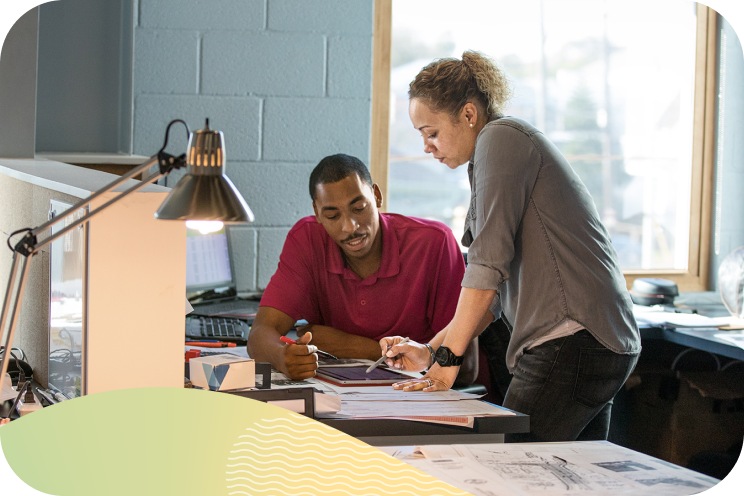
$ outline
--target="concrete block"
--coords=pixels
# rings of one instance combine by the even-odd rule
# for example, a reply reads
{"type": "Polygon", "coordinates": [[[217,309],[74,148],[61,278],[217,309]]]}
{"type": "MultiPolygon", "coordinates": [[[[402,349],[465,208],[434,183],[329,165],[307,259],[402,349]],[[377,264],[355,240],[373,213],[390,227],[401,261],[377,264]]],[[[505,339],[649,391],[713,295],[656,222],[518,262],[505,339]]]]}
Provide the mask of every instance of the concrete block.
{"type": "Polygon", "coordinates": [[[202,92],[206,94],[235,95],[310,96],[323,96],[325,89],[325,42],[322,36],[313,34],[264,33],[260,34],[229,32],[220,31],[204,34],[202,61],[202,92]]]}
{"type": "MultiPolygon", "coordinates": [[[[223,131],[225,138],[226,171],[230,175],[230,161],[257,160],[259,152],[260,120],[260,100],[252,97],[237,98],[192,96],[140,95],[135,99],[135,153],[150,156],[157,152],[162,146],[166,127],[171,120],[178,118],[185,120],[192,131],[204,128],[205,118],[210,118],[210,128],[223,131]]],[[[174,153],[186,150],[187,143],[183,132],[183,126],[173,125],[168,150],[174,153]]]]}
{"type": "Polygon", "coordinates": [[[369,163],[370,100],[334,99],[319,99],[285,98],[265,101],[264,120],[263,159],[281,161],[318,161],[325,156],[336,153],[345,153],[357,156],[366,163],[369,163]]]}
{"type": "Polygon", "coordinates": [[[305,0],[269,0],[268,19],[268,28],[272,30],[302,32],[300,31],[354,34],[372,34],[373,14],[373,0],[325,0],[309,2],[305,0]]]}
{"type": "Polygon", "coordinates": [[[328,44],[328,95],[332,97],[370,98],[371,90],[372,69],[370,62],[372,55],[372,39],[368,37],[334,37],[329,39],[328,44]]]}
{"type": "Polygon", "coordinates": [[[135,34],[135,55],[134,72],[135,86],[140,93],[179,94],[195,94],[198,90],[198,83],[197,62],[199,43],[198,33],[194,31],[173,31],[138,29],[135,34]]]}
{"type": "Polygon", "coordinates": [[[274,273],[278,265],[279,257],[288,232],[290,228],[275,228],[273,229],[262,229],[259,231],[258,272],[258,288],[262,290],[266,287],[271,277],[274,273]]]}
{"type": "Polygon", "coordinates": [[[265,0],[223,0],[215,1],[193,0],[141,0],[139,4],[139,25],[143,27],[151,27],[169,29],[214,29],[227,30],[231,29],[248,30],[261,30],[265,27],[266,7],[265,0]]]}
{"type": "Polygon", "coordinates": [[[252,226],[257,227],[285,227],[293,225],[299,218],[313,213],[311,201],[308,190],[308,182],[310,173],[317,162],[296,164],[280,163],[268,163],[264,162],[250,163],[241,162],[230,164],[229,176],[254,212],[256,219],[252,226]]]}

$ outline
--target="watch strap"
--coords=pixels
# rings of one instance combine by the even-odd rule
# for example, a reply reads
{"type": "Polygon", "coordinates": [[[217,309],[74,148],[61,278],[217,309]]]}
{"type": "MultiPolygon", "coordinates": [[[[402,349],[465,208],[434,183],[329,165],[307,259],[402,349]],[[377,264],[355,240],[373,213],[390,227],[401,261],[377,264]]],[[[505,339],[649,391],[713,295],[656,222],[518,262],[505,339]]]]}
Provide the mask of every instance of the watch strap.
{"type": "Polygon", "coordinates": [[[435,359],[438,364],[443,367],[455,366],[459,366],[464,362],[464,357],[455,355],[448,347],[444,346],[440,346],[437,350],[435,354],[435,359]]]}

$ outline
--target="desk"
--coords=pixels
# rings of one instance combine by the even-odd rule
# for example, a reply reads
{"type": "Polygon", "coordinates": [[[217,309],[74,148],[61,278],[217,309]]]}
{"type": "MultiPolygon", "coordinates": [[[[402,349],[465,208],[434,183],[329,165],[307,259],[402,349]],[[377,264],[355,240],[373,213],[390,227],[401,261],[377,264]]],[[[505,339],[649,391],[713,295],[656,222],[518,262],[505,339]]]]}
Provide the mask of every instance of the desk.
{"type": "MultiPolygon", "coordinates": [[[[724,340],[719,339],[713,335],[719,332],[726,332],[716,329],[684,328],[667,328],[648,326],[640,326],[642,340],[665,341],[712,353],[736,360],[744,361],[744,350],[724,340]]],[[[683,293],[676,301],[675,305],[681,308],[693,309],[702,315],[710,317],[717,317],[729,315],[717,292],[696,292],[694,293],[683,293]]]]}
{"type": "Polygon", "coordinates": [[[726,332],[715,329],[701,329],[646,327],[641,327],[640,330],[642,340],[661,340],[712,353],[736,360],[744,361],[744,349],[736,346],[723,340],[716,338],[714,334],[720,332],[726,332]]]}
{"type": "Polygon", "coordinates": [[[529,416],[517,412],[515,416],[483,417],[476,417],[474,427],[472,428],[394,419],[318,419],[318,421],[369,444],[375,446],[389,446],[405,444],[415,444],[419,445],[447,443],[451,444],[462,443],[503,443],[504,433],[518,433],[529,432],[529,416]]]}
{"type": "MultiPolygon", "coordinates": [[[[460,443],[503,443],[504,433],[520,433],[529,431],[529,416],[516,412],[512,415],[498,416],[475,416],[473,428],[467,427],[392,418],[324,418],[316,417],[317,421],[373,446],[385,446],[407,444],[438,444],[445,441],[451,444],[460,443]]],[[[228,393],[269,402],[289,400],[289,396],[303,397],[304,409],[313,408],[312,394],[309,387],[298,388],[240,391],[228,391],[228,393]]],[[[432,402],[427,402],[427,408],[431,408],[432,402]]],[[[312,386],[314,382],[311,379],[307,385],[312,386]]],[[[276,406],[282,406],[280,402],[276,406]]]]}

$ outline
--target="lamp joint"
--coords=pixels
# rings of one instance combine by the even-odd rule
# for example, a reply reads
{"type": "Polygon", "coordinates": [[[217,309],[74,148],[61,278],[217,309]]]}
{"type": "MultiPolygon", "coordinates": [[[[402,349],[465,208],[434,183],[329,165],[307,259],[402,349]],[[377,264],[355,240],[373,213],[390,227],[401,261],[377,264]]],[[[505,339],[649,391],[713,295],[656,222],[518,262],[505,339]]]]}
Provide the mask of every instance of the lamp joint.
{"type": "Polygon", "coordinates": [[[28,231],[15,246],[14,250],[15,252],[27,257],[31,255],[34,251],[38,243],[37,237],[33,233],[32,231],[28,231]]]}
{"type": "Polygon", "coordinates": [[[158,158],[159,170],[162,175],[166,175],[174,170],[186,167],[186,155],[185,153],[178,156],[174,156],[162,151],[158,153],[158,158]]]}

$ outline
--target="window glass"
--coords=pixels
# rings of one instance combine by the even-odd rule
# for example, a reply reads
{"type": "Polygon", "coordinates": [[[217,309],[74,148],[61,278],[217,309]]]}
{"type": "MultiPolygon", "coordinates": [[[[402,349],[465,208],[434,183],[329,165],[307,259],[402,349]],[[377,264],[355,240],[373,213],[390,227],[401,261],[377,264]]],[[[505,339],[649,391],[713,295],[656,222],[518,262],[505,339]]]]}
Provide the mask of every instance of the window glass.
{"type": "Polygon", "coordinates": [[[392,17],[390,138],[388,210],[442,221],[460,238],[470,190],[465,166],[453,171],[423,153],[423,141],[408,119],[408,84],[425,64],[438,57],[460,57],[464,50],[474,49],[492,57],[509,76],[514,94],[505,112],[533,123],[555,142],[589,188],[601,217],[609,231],[624,270],[686,270],[688,265],[692,163],[692,136],[696,32],[695,3],[676,0],[546,0],[497,1],[489,0],[392,0],[392,17]]]}

